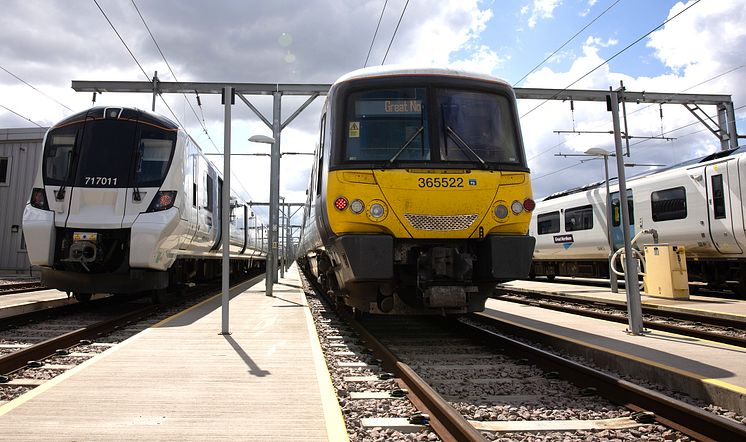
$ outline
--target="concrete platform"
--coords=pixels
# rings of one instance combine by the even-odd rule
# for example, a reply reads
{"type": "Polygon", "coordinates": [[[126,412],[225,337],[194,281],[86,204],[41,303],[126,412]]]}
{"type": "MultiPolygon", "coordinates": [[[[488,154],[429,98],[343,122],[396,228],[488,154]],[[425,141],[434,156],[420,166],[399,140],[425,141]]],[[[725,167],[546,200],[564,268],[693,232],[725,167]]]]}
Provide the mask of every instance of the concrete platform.
{"type": "MultiPolygon", "coordinates": [[[[550,346],[590,360],[600,367],[653,382],[737,412],[746,416],[746,349],[705,340],[652,330],[638,337],[626,333],[627,325],[493,299],[488,299],[484,315],[500,318],[510,324],[508,328],[526,333],[550,346]]],[[[644,303],[658,304],[664,307],[694,309],[706,308],[717,314],[739,317],[745,306],[743,301],[702,299],[695,298],[691,301],[678,301],[644,298],[644,303]]],[[[573,296],[624,299],[624,291],[613,295],[609,289],[541,283],[530,281],[519,281],[505,285],[533,291],[545,291],[573,296]]]]}
{"type": "MultiPolygon", "coordinates": [[[[651,296],[641,292],[641,302],[643,306],[656,308],[661,311],[679,311],[694,312],[715,317],[723,317],[743,322],[746,328],[746,300],[690,295],[689,300],[677,300],[651,296]]],[[[512,290],[530,292],[543,292],[566,297],[570,299],[574,298],[583,299],[596,299],[626,305],[626,296],[624,288],[620,287],[618,293],[612,293],[610,288],[593,285],[585,285],[581,283],[556,283],[537,281],[514,281],[499,285],[512,290]]],[[[746,299],[746,293],[742,297],[746,299]]]]}
{"type": "MultiPolygon", "coordinates": [[[[0,318],[4,318],[20,314],[77,303],[74,297],[70,297],[64,292],[52,289],[41,290],[19,293],[0,295],[0,318]]],[[[108,296],[104,294],[93,294],[92,299],[96,299],[108,296]]]]}
{"type": "Polygon", "coordinates": [[[0,426],[4,440],[254,440],[297,441],[347,440],[347,433],[296,270],[293,266],[274,288],[274,297],[266,297],[264,283],[240,289],[230,302],[230,335],[221,335],[221,296],[214,297],[135,336],[26,394],[0,407],[0,426]]]}

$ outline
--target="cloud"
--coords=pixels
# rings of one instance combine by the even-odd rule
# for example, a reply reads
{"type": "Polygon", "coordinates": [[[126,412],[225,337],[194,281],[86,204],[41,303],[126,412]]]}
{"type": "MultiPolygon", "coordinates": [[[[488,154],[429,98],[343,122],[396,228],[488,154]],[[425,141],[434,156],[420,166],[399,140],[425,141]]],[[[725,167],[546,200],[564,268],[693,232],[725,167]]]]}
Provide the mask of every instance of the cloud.
{"type": "Polygon", "coordinates": [[[562,0],[533,0],[533,4],[525,6],[521,9],[521,14],[527,15],[530,9],[531,14],[529,17],[527,23],[530,29],[535,27],[539,19],[545,19],[552,18],[555,9],[562,4],[562,0]]]}
{"type": "MultiPolygon", "coordinates": [[[[707,8],[696,6],[651,35],[646,45],[654,51],[654,58],[667,70],[659,75],[633,77],[618,71],[632,60],[622,54],[611,66],[605,65],[571,87],[597,89],[618,88],[621,80],[629,91],[641,91],[731,94],[736,107],[746,102],[746,92],[739,86],[746,81],[746,69],[742,61],[746,58],[746,34],[741,25],[746,19],[746,2],[719,2],[707,8]]],[[[539,196],[603,179],[603,168],[595,162],[580,164],[577,158],[554,157],[557,152],[580,153],[592,147],[614,150],[613,137],[609,134],[555,134],[555,130],[610,131],[612,127],[610,115],[603,104],[574,102],[574,113],[570,109],[570,102],[549,102],[526,116],[521,120],[530,166],[534,175],[534,193],[539,196]]],[[[629,135],[640,138],[630,139],[632,162],[672,164],[720,150],[720,142],[681,105],[663,105],[662,112],[658,105],[627,103],[629,135]],[[676,140],[648,139],[663,134],[676,140]]],[[[598,49],[618,42],[591,35],[584,43],[581,54],[565,72],[545,66],[527,78],[525,87],[563,88],[602,62],[598,49]]],[[[521,100],[519,110],[522,115],[540,103],[533,100],[521,100]]],[[[679,2],[670,11],[669,18],[687,6],[679,2]]],[[[746,111],[737,110],[738,124],[742,124],[746,111]]],[[[703,106],[705,112],[712,115],[716,112],[713,106],[703,106]]],[[[627,169],[627,174],[638,174],[640,169],[627,169]]]]}

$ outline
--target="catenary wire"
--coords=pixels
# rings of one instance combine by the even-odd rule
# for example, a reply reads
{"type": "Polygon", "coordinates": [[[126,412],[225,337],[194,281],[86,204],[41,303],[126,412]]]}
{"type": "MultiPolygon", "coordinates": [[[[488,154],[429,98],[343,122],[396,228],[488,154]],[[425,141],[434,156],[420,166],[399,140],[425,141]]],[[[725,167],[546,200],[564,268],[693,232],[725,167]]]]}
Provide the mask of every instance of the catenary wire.
{"type": "Polygon", "coordinates": [[[409,2],[409,0],[407,0],[405,4],[403,9],[396,27],[390,41],[385,54],[381,63],[381,65],[385,64],[386,59],[393,42],[396,35],[406,10],[409,2]]]}
{"type": "Polygon", "coordinates": [[[669,18],[634,41],[592,69],[559,91],[555,93],[552,97],[543,101],[539,104],[522,115],[521,118],[525,117],[551,100],[552,100],[568,89],[618,56],[651,34],[679,16],[700,2],[702,0],[694,0],[696,1],[686,7],[673,16],[669,18]]]}
{"type": "Polygon", "coordinates": [[[535,66],[527,73],[517,81],[513,85],[514,87],[519,84],[537,69],[545,63],[561,50],[568,44],[605,14],[612,8],[622,0],[616,0],[602,12],[593,19],[566,41],[562,45],[556,49],[548,56],[535,66]]]}
{"type": "MultiPolygon", "coordinates": [[[[740,65],[702,81],[694,85],[680,91],[680,93],[685,92],[714,80],[738,70],[746,67],[746,65],[740,65]]],[[[564,140],[528,158],[528,162],[532,160],[567,143],[567,139],[564,140]]],[[[637,113],[641,111],[649,108],[654,105],[650,104],[645,106],[641,108],[628,113],[630,115],[637,113]]],[[[593,129],[597,129],[609,123],[603,123],[592,128],[593,129]]],[[[696,124],[698,120],[697,121],[691,124],[696,124]]],[[[640,144],[638,142],[634,144],[640,144]]]]}
{"type": "Polygon", "coordinates": [[[373,46],[384,14],[387,4],[388,0],[385,0],[375,31],[368,51],[364,65],[364,67],[367,67],[367,65],[373,46]]]}
{"type": "MultiPolygon", "coordinates": [[[[173,77],[175,82],[179,83],[176,75],[170,64],[167,60],[164,54],[154,36],[151,30],[134,0],[131,0],[132,3],[141,20],[157,49],[173,77]]],[[[211,137],[204,123],[204,115],[201,121],[193,106],[184,93],[183,92],[183,97],[191,109],[195,117],[210,141],[217,151],[218,149],[211,137]]],[[[195,94],[199,95],[195,91],[195,94]]]]}
{"type": "Polygon", "coordinates": [[[1,69],[19,81],[23,83],[42,95],[58,104],[72,112],[73,110],[69,107],[47,94],[40,90],[35,87],[4,67],[0,65],[0,69],[1,69]]]}
{"type": "Polygon", "coordinates": [[[0,108],[1,107],[9,112],[10,112],[23,119],[28,121],[37,126],[41,128],[43,128],[43,126],[39,124],[27,117],[17,112],[12,109],[0,104],[0,108]]]}

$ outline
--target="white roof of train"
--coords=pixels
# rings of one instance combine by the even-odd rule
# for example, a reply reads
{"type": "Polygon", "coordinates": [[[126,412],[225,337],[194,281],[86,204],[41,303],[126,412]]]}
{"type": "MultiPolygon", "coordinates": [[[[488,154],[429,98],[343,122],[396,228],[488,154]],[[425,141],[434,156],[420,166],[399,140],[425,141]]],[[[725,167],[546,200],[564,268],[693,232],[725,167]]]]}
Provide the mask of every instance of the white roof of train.
{"type": "Polygon", "coordinates": [[[371,78],[395,75],[439,75],[472,79],[476,79],[486,81],[500,83],[507,86],[511,86],[506,81],[486,74],[471,72],[460,70],[431,66],[399,65],[385,65],[381,66],[374,66],[356,70],[343,75],[333,83],[336,84],[354,79],[371,78]]]}

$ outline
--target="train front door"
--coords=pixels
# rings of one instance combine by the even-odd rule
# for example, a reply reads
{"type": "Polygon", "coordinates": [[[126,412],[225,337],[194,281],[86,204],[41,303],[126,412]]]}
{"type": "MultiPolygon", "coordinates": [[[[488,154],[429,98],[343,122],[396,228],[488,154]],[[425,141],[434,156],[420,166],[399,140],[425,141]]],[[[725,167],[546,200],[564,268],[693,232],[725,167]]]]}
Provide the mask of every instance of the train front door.
{"type": "MultiPolygon", "coordinates": [[[[612,236],[614,249],[613,252],[624,246],[624,239],[622,227],[622,216],[620,202],[619,192],[611,192],[611,202],[612,208],[611,212],[612,222],[612,236]]],[[[633,198],[631,189],[627,189],[627,196],[629,215],[629,228],[630,240],[635,234],[635,222],[633,198]]]]}
{"type": "Polygon", "coordinates": [[[712,240],[718,251],[724,254],[740,254],[742,250],[735,237],[731,209],[731,186],[727,161],[707,166],[705,170],[707,193],[708,219],[710,234],[712,240]]]}

